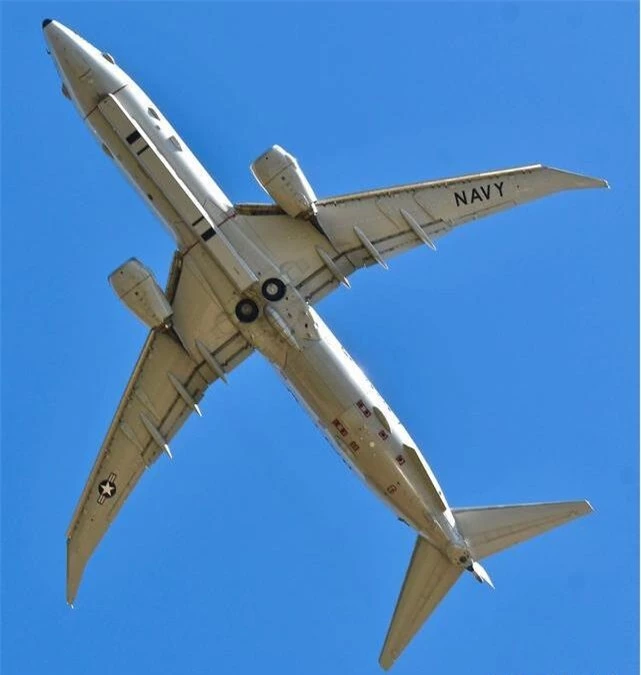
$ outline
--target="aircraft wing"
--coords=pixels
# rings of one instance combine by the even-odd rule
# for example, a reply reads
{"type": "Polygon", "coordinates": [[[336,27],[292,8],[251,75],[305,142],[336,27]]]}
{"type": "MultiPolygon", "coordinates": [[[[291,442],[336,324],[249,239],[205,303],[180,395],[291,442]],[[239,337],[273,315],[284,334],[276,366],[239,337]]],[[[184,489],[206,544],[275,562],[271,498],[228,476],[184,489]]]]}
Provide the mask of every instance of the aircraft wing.
{"type": "MultiPolygon", "coordinates": [[[[73,603],[86,563],[143,473],[168,448],[167,443],[176,434],[192,411],[200,412],[197,406],[205,391],[220,375],[196,350],[190,355],[172,330],[152,330],[148,336],[82,494],[67,533],[67,602],[73,603]]],[[[198,340],[227,374],[253,351],[249,345],[212,301],[190,261],[189,254],[183,258],[176,254],[168,282],[167,295],[174,309],[174,325],[179,325],[191,344],[198,340]]]]}
{"type": "Polygon", "coordinates": [[[342,282],[348,284],[347,277],[357,269],[381,262],[418,245],[430,245],[436,240],[464,223],[564,190],[609,186],[606,181],[539,165],[517,168],[398,186],[328,198],[318,201],[317,228],[308,221],[288,217],[278,206],[243,204],[237,205],[237,212],[245,218],[245,227],[267,250],[272,258],[308,300],[314,304],[342,282]]]}

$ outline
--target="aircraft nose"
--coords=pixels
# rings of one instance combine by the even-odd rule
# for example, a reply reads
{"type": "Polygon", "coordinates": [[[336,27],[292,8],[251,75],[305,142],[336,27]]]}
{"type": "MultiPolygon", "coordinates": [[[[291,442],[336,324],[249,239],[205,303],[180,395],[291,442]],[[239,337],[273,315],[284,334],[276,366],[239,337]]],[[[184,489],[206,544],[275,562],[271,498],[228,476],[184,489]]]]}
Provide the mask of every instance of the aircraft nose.
{"type": "Polygon", "coordinates": [[[62,72],[70,79],[78,78],[89,70],[89,45],[85,44],[83,40],[69,29],[58,22],[46,18],[42,23],[44,32],[44,36],[50,51],[62,72]]]}
{"type": "Polygon", "coordinates": [[[44,38],[49,51],[60,74],[66,89],[80,109],[85,113],[92,109],[104,96],[117,90],[126,84],[127,80],[123,72],[114,63],[113,59],[109,58],[71,29],[56,20],[46,19],[42,21],[44,38]]]}

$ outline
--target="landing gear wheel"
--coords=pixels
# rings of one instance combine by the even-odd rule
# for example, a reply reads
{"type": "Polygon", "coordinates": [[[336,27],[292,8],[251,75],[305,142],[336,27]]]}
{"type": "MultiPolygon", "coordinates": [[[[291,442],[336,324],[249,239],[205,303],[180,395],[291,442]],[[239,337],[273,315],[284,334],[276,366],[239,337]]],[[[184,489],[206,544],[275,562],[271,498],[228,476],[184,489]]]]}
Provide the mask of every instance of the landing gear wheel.
{"type": "Polygon", "coordinates": [[[259,311],[258,307],[254,301],[246,298],[239,301],[235,309],[236,316],[241,323],[250,323],[258,319],[259,311]]]}
{"type": "Polygon", "coordinates": [[[273,301],[277,301],[283,298],[286,292],[286,286],[280,279],[274,278],[269,278],[262,284],[262,292],[264,297],[268,300],[273,301]]]}

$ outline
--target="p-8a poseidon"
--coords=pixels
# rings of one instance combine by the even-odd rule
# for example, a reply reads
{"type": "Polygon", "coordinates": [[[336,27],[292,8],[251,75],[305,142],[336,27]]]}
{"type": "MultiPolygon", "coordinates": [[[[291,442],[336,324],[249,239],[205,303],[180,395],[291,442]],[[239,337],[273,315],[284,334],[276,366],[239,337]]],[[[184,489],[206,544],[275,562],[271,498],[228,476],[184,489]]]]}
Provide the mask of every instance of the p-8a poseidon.
{"type": "Polygon", "coordinates": [[[164,453],[171,457],[169,442],[192,412],[200,414],[198,403],[209,386],[227,375],[257,349],[272,363],[321,429],[358,474],[419,535],[380,657],[381,667],[389,668],[458,578],[467,570],[480,582],[492,583],[480,560],[592,510],[587,501],[451,509],[431,468],[402,424],[315,311],[313,305],[348,279],[355,270],[371,265],[387,266],[387,259],[420,244],[434,249],[434,241],[462,224],[559,191],[607,186],[606,181],[536,165],[318,199],[294,157],[277,145],[270,148],[252,164],[253,174],[276,204],[232,204],[150,99],[113,59],[58,22],[46,18],[42,29],[62,82],[62,92],[76,107],[103,147],[174,236],[178,245],[164,293],[148,269],[133,258],[115,270],[109,280],[121,301],[151,329],[82,494],[67,534],[67,601],[74,601],[86,563],[142,474],[164,453]]]}

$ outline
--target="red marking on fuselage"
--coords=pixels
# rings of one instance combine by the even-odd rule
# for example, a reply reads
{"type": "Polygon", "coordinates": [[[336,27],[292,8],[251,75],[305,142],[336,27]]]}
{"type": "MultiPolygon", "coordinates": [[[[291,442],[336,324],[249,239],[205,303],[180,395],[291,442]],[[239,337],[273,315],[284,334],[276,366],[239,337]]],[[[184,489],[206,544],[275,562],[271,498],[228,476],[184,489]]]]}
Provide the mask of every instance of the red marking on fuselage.
{"type": "Polygon", "coordinates": [[[332,422],[332,423],[343,437],[347,436],[348,432],[346,428],[338,418],[332,422]]]}
{"type": "Polygon", "coordinates": [[[360,410],[365,417],[368,418],[371,416],[371,412],[369,409],[362,400],[358,400],[360,401],[357,401],[357,405],[360,410]]]}

